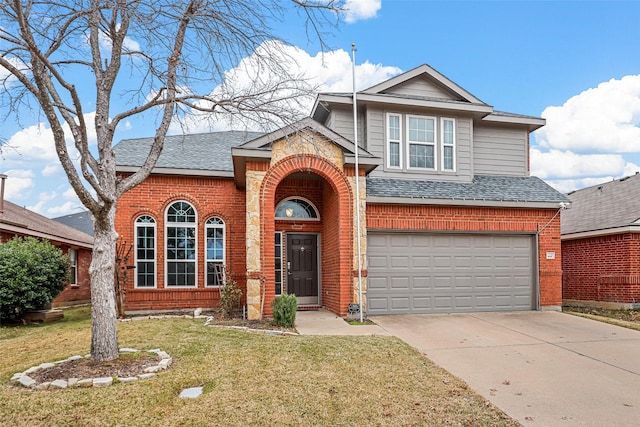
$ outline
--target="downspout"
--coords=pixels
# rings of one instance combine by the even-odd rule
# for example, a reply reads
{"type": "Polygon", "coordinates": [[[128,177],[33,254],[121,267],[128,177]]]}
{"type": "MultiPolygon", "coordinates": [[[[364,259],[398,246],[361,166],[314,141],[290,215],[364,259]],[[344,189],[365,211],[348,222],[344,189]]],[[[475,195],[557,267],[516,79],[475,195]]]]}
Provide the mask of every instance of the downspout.
{"type": "Polygon", "coordinates": [[[353,100],[354,143],[355,145],[355,187],[356,218],[357,256],[358,280],[359,306],[360,304],[359,310],[360,322],[363,323],[363,310],[362,277],[361,244],[361,231],[360,208],[360,196],[359,173],[359,149],[358,140],[357,117],[356,90],[355,63],[355,51],[356,53],[355,43],[352,43],[352,56],[353,100]]]}

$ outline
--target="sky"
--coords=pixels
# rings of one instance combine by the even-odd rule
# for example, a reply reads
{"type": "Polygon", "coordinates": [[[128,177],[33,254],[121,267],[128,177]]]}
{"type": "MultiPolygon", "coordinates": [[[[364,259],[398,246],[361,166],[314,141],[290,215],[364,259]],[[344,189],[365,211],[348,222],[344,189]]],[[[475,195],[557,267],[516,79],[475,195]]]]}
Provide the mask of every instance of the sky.
{"type": "MultiPolygon", "coordinates": [[[[497,110],[546,118],[546,126],[532,134],[530,153],[531,175],[540,177],[562,193],[633,174],[640,169],[640,1],[454,1],[402,0],[346,0],[347,13],[339,27],[324,37],[329,49],[321,53],[319,45],[296,26],[284,25],[279,33],[290,45],[287,50],[293,59],[289,68],[302,72],[323,91],[351,91],[351,44],[356,43],[356,78],[359,90],[426,63],[497,110]]],[[[84,211],[58,162],[50,132],[41,115],[31,114],[0,125],[0,139],[7,142],[0,156],[0,172],[8,174],[5,198],[50,218],[84,211]]],[[[118,132],[116,140],[153,135],[154,129],[144,120],[130,120],[118,132]]],[[[188,132],[203,132],[229,128],[227,121],[213,124],[192,119],[188,132]]],[[[241,84],[250,80],[239,68],[230,68],[227,74],[241,84]]],[[[307,99],[303,108],[310,110],[313,99],[307,99]]],[[[171,133],[183,132],[182,127],[173,125],[171,133]]],[[[285,21],[300,18],[292,13],[285,21]]]]}

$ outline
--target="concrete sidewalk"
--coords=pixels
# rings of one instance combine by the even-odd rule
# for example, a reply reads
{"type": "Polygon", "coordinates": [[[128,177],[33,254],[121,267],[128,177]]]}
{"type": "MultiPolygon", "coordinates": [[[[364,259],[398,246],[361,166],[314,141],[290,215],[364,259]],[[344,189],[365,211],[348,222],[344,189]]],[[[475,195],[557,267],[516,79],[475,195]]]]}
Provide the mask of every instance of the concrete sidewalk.
{"type": "Polygon", "coordinates": [[[374,335],[382,335],[389,336],[389,333],[377,325],[350,325],[345,320],[326,310],[321,309],[316,311],[297,311],[295,326],[300,335],[363,335],[367,336],[374,335]]]}
{"type": "Polygon", "coordinates": [[[381,328],[411,345],[449,372],[459,377],[484,397],[525,426],[640,426],[640,332],[557,312],[533,312],[455,314],[449,315],[413,315],[379,316],[371,319],[381,328]]]}

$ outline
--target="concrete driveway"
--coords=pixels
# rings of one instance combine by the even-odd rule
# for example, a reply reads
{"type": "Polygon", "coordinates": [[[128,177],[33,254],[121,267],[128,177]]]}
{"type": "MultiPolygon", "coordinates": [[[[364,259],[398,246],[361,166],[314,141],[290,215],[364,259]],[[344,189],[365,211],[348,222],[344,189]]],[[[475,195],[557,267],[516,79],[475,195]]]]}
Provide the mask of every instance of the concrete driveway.
{"type": "Polygon", "coordinates": [[[443,368],[462,379],[473,389],[525,426],[640,426],[640,332],[556,312],[512,312],[508,313],[475,313],[471,314],[378,316],[370,318],[389,333],[398,337],[417,349],[443,368]]]}

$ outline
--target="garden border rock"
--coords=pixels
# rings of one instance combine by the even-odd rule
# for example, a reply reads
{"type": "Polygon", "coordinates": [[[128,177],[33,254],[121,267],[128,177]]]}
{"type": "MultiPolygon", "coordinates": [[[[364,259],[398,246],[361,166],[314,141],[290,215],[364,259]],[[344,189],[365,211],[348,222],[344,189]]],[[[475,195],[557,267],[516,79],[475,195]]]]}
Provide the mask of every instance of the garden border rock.
{"type": "MultiPolygon", "coordinates": [[[[45,382],[38,384],[30,375],[49,368],[54,367],[59,364],[92,357],[89,355],[84,356],[75,355],[65,359],[52,362],[48,362],[29,368],[23,372],[16,373],[12,376],[10,381],[15,384],[20,386],[39,390],[58,389],[62,389],[70,387],[80,388],[89,387],[107,387],[115,383],[129,383],[151,378],[155,377],[158,373],[167,369],[172,363],[173,359],[168,353],[160,349],[153,349],[146,352],[156,354],[160,359],[157,364],[146,368],[139,374],[134,377],[119,377],[115,376],[111,377],[87,378],[83,379],[79,378],[57,379],[50,382],[45,382]]],[[[120,353],[136,353],[141,351],[131,348],[119,348],[120,353]]]]}

